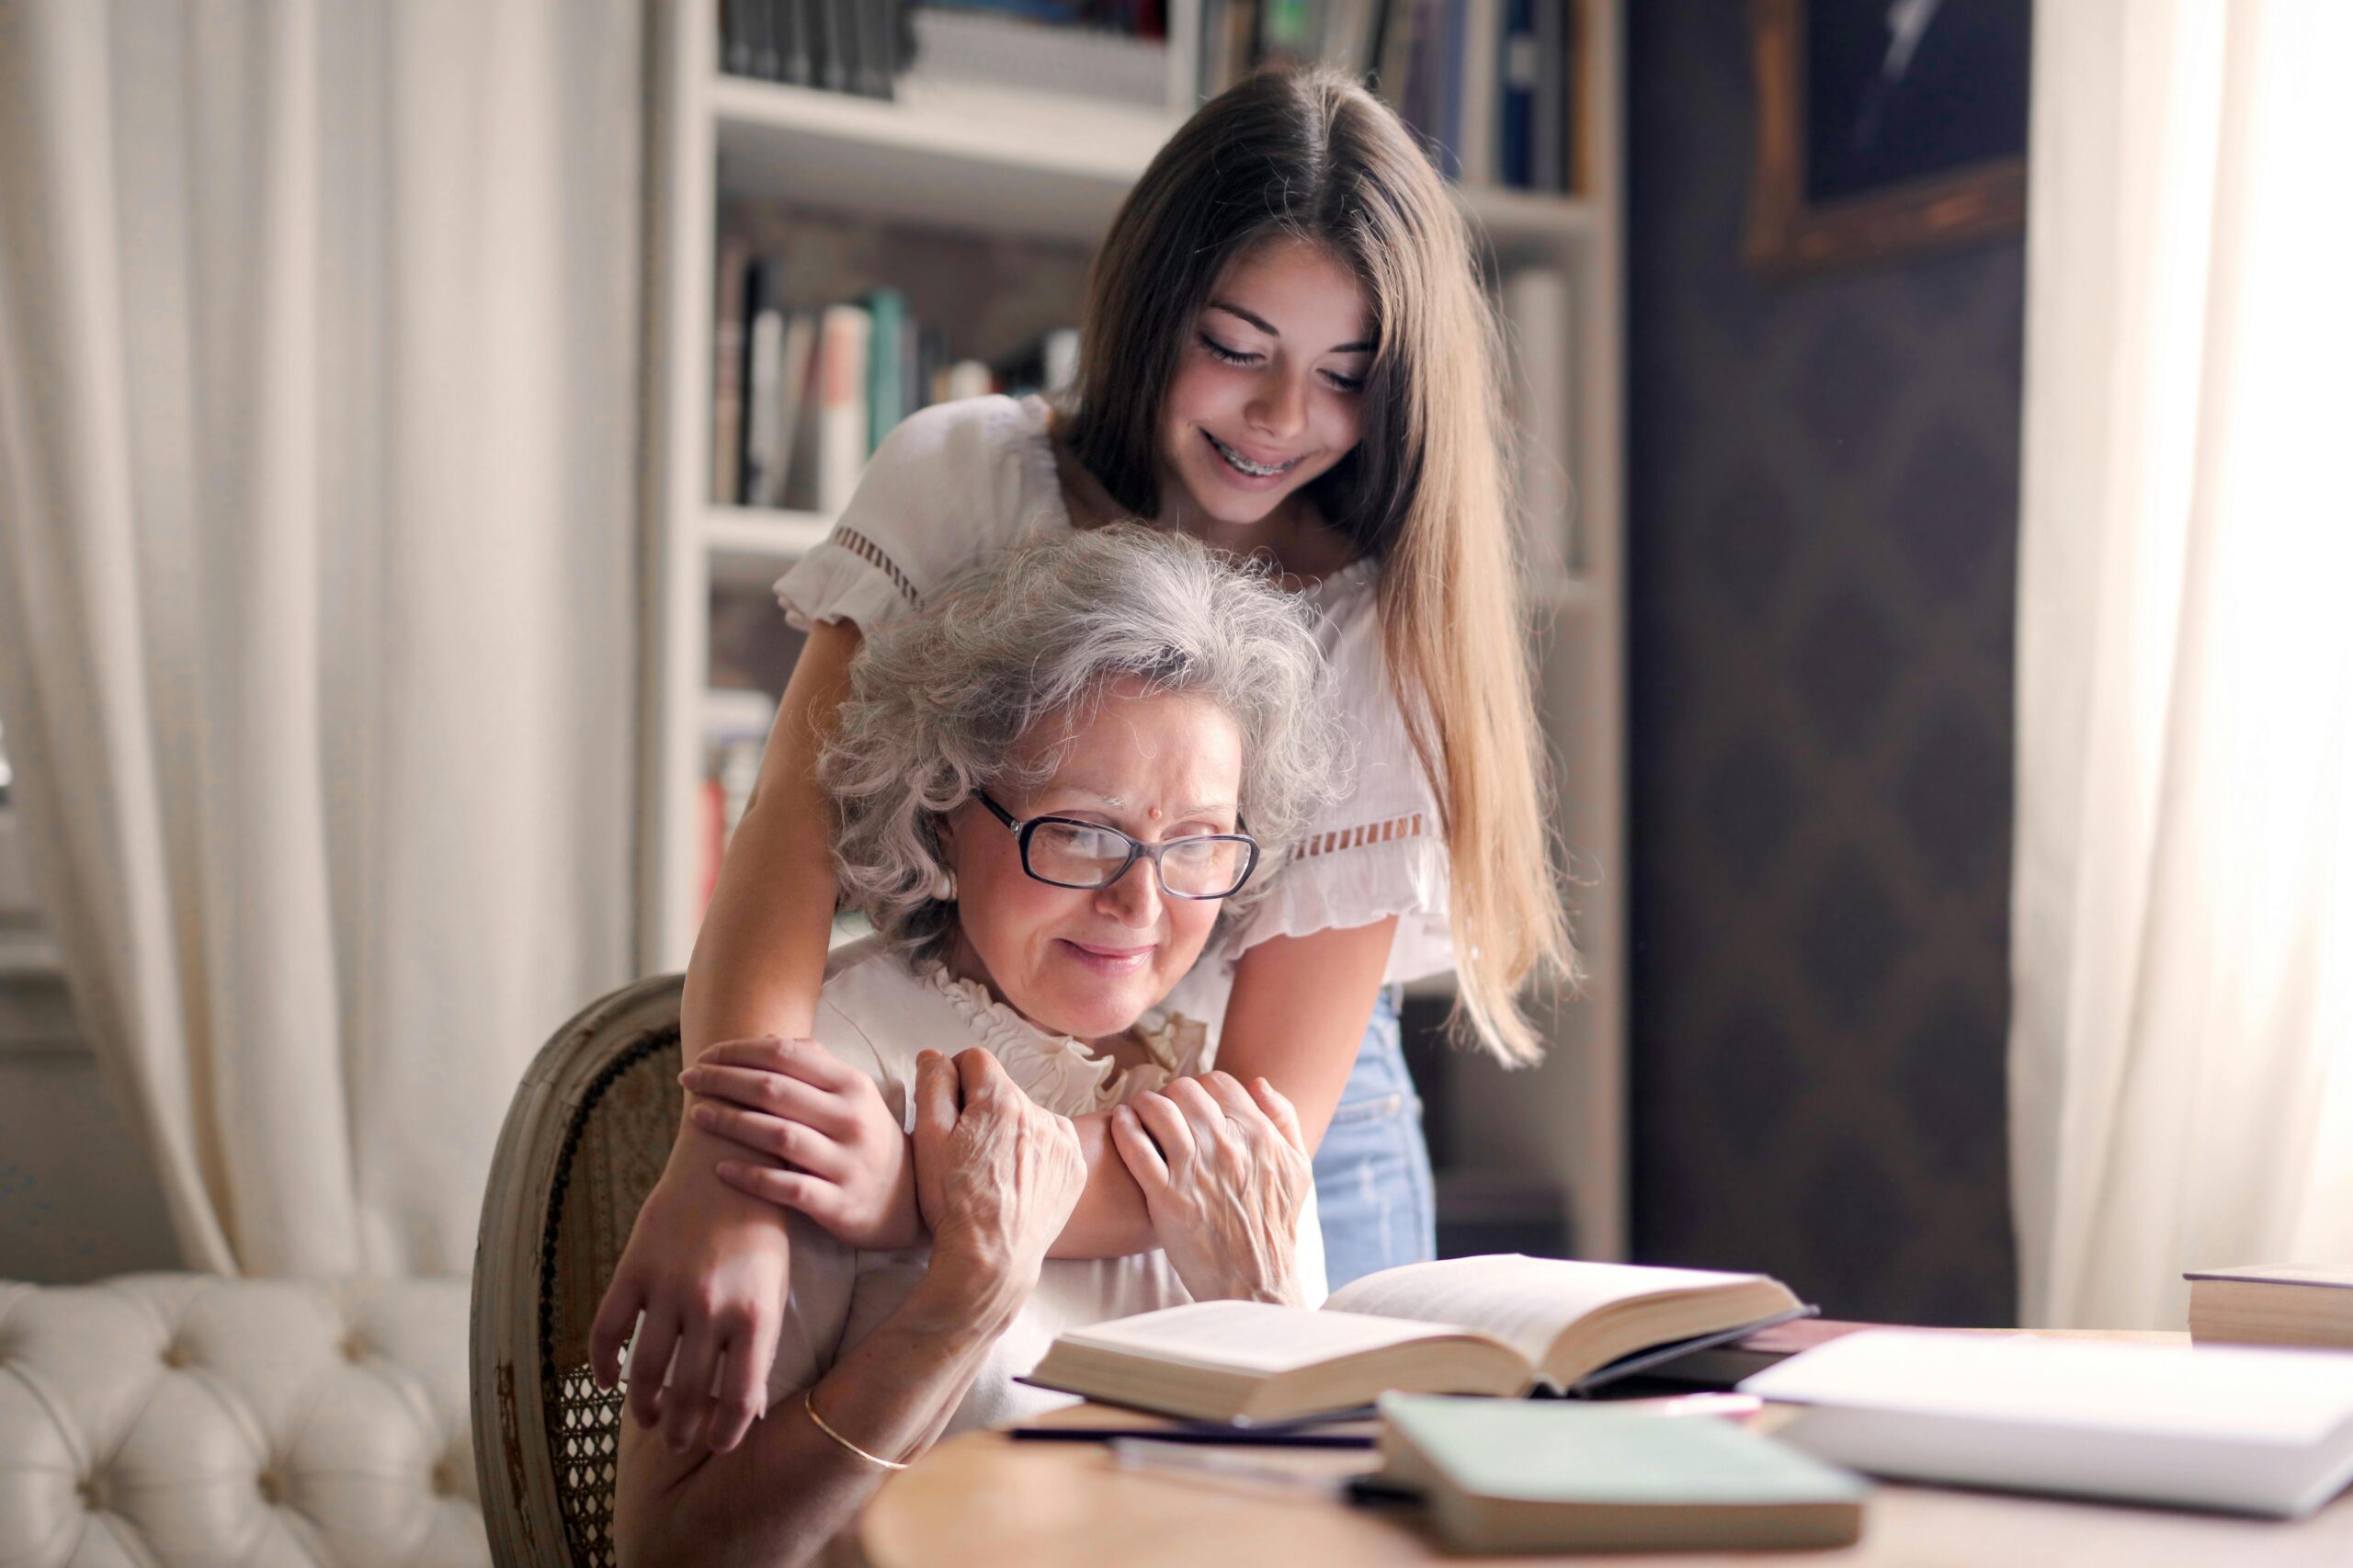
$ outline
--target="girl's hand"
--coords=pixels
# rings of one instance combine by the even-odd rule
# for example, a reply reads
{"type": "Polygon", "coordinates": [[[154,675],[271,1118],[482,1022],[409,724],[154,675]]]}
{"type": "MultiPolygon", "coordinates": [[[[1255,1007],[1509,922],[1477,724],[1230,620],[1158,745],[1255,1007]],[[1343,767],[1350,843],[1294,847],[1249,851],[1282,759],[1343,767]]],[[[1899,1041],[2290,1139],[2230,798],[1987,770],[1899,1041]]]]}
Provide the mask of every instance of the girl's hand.
{"type": "Polygon", "coordinates": [[[722,1044],[705,1052],[680,1078],[687,1088],[702,1099],[688,1113],[696,1128],[766,1158],[756,1163],[725,1159],[716,1166],[719,1177],[739,1192],[805,1213],[847,1245],[869,1251],[909,1247],[923,1240],[909,1142],[873,1081],[813,1040],[767,1039],[722,1044]]]}
{"type": "Polygon", "coordinates": [[[610,1285],[591,1325],[591,1362],[598,1386],[611,1388],[621,1375],[623,1346],[629,1345],[628,1407],[641,1427],[658,1430],[674,1454],[705,1444],[715,1453],[733,1449],[762,1412],[790,1279],[790,1248],[782,1213],[712,1180],[710,1155],[724,1145],[691,1128],[682,1129],[671,1160],[641,1209],[610,1285]]]}
{"type": "Polygon", "coordinates": [[[917,1057],[915,1164],[923,1212],[933,1237],[932,1271],[945,1274],[966,1291],[976,1313],[1003,1310],[1033,1289],[1049,1246],[1060,1233],[1086,1182],[1087,1171],[1079,1135],[1070,1119],[1038,1107],[986,1051],[969,1048],[952,1060],[928,1050],[917,1057]]]}
{"type": "Polygon", "coordinates": [[[1311,1157],[1294,1108],[1265,1078],[1257,1078],[1248,1090],[1228,1074],[1214,1071],[1203,1077],[1177,1079],[1165,1093],[1142,1095],[1111,1113],[1112,1142],[1142,1190],[1160,1240],[1182,1282],[1196,1300],[1235,1299],[1305,1304],[1296,1270],[1297,1227],[1313,1178],[1311,1157]]]}

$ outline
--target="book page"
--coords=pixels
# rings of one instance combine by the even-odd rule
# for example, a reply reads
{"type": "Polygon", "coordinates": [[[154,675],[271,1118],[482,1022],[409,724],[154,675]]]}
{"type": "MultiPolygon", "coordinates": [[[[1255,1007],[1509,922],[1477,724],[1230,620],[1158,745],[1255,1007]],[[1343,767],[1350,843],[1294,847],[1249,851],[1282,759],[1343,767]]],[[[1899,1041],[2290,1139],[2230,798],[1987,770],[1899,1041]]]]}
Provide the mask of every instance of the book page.
{"type": "Polygon", "coordinates": [[[1446,1335],[1453,1331],[1445,1327],[1350,1313],[1245,1301],[1212,1301],[1165,1309],[1063,1333],[1063,1342],[1206,1368],[1265,1375],[1288,1371],[1364,1351],[1446,1335]]]}
{"type": "Polygon", "coordinates": [[[1332,1293],[1325,1309],[1458,1326],[1492,1335],[1511,1346],[1533,1365],[1540,1363],[1560,1331],[1591,1312],[1619,1301],[1670,1290],[1745,1283],[1757,1276],[1499,1255],[1405,1266],[1364,1277],[1332,1293]]]}

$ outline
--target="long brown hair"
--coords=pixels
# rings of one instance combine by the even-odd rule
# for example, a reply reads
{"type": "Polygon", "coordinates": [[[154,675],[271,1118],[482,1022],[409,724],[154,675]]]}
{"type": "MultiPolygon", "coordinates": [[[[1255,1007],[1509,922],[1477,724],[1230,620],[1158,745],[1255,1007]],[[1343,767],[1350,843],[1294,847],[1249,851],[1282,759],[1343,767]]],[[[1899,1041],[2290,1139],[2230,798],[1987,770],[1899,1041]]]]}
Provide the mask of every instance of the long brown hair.
{"type": "Polygon", "coordinates": [[[1230,261],[1269,239],[1301,239],[1318,244],[1357,278],[1370,301],[1376,346],[1362,394],[1362,442],[1306,491],[1324,522],[1381,564],[1378,610],[1392,680],[1415,747],[1435,787],[1451,865],[1450,917],[1458,966],[1457,1019],[1506,1062],[1533,1062],[1542,1045],[1518,1006],[1519,987],[1539,971],[1572,983],[1577,970],[1545,825],[1545,759],[1535,718],[1515,553],[1498,327],[1479,276],[1470,228],[1424,153],[1392,112],[1346,75],[1315,70],[1261,72],[1202,108],[1161,150],[1121,207],[1094,263],[1082,327],[1081,380],[1062,436],[1069,451],[1127,511],[1158,516],[1158,437],[1164,397],[1196,317],[1230,261]]]}

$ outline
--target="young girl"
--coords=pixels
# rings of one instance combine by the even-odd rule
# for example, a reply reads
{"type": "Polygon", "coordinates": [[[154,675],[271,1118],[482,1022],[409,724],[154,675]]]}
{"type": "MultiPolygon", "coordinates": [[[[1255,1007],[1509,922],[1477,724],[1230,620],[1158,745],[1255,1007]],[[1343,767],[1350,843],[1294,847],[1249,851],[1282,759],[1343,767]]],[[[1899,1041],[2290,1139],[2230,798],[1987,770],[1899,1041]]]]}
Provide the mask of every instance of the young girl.
{"type": "MultiPolygon", "coordinates": [[[[1116,217],[1095,265],[1082,326],[1081,384],[1065,407],[992,396],[923,410],[886,437],[831,536],[778,585],[788,615],[810,632],[691,958],[681,1027],[688,1061],[720,1041],[809,1034],[835,901],[828,803],[814,771],[863,631],[906,611],[962,564],[1040,533],[1141,517],[1272,565],[1315,607],[1356,756],[1349,789],[1290,855],[1276,886],[1169,1001],[1192,1017],[1222,1020],[1216,1062],[1245,1081],[1262,1074],[1292,1101],[1312,1143],[1331,1283],[1433,1255],[1433,1198],[1418,1108],[1400,1054],[1394,984],[1453,968],[1460,1023],[1506,1062],[1531,1062],[1540,1049],[1515,998],[1533,972],[1573,972],[1563,901],[1549,871],[1540,756],[1514,569],[1496,332],[1464,221],[1413,137],[1386,107],[1344,76],[1314,71],[1255,75],[1199,111],[1157,155],[1116,217]]],[[[920,1237],[903,1134],[888,1119],[858,1114],[811,1081],[772,1108],[798,1125],[785,1171],[715,1173],[732,1150],[690,1119],[640,1216],[591,1337],[597,1377],[608,1387],[642,1310],[632,1364],[671,1372],[631,1379],[631,1412],[675,1447],[732,1448],[758,1413],[789,1278],[782,1216],[753,1191],[783,1198],[853,1246],[897,1247],[920,1237]]],[[[1116,1257],[1156,1245],[1141,1195],[1098,1117],[1079,1119],[1091,1176],[1054,1256],[1116,1257]]]]}

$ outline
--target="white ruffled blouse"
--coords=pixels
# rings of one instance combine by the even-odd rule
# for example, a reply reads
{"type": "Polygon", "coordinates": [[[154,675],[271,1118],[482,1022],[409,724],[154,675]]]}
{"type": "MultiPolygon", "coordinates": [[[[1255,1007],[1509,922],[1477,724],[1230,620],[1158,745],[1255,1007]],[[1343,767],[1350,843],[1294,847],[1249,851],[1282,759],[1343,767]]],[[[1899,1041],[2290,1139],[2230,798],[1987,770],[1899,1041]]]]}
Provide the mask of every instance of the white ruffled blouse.
{"type": "MultiPolygon", "coordinates": [[[[1261,941],[1400,918],[1384,980],[1400,983],[1450,970],[1455,962],[1448,917],[1449,866],[1435,799],[1391,688],[1377,613],[1378,563],[1362,560],[1305,590],[1335,680],[1335,700],[1357,750],[1349,786],[1314,823],[1267,894],[1253,905],[1181,985],[1170,1004],[1207,1022],[1212,1042],[1222,1017],[1234,958],[1261,941]]],[[[1060,485],[1043,400],[989,396],[932,406],[907,418],[886,437],[831,534],[776,585],[789,619],[797,627],[847,620],[869,631],[914,608],[948,578],[992,552],[1072,526],[1060,485]]]]}
{"type": "MultiPolygon", "coordinates": [[[[1013,1081],[1042,1107],[1068,1117],[1101,1111],[1213,1065],[1213,1050],[1201,1023],[1175,1013],[1150,1013],[1136,1028],[1151,1060],[1124,1068],[1073,1039],[1042,1031],[973,982],[956,979],[937,964],[918,971],[871,937],[836,950],[829,960],[814,1025],[814,1037],[844,1062],[870,1074],[904,1127],[910,1121],[915,1058],[926,1048],[953,1054],[976,1045],[996,1057],[1013,1081]]],[[[988,1355],[946,1432],[1025,1422],[1071,1400],[1012,1381],[1033,1369],[1060,1332],[1191,1301],[1164,1254],[1156,1250],[1117,1259],[1046,1261],[1032,1297],[988,1355]]],[[[870,1333],[911,1292],[928,1266],[928,1246],[874,1253],[849,1248],[797,1212],[787,1219],[791,1239],[790,1301],[769,1381],[770,1409],[824,1375],[843,1353],[870,1333]]],[[[1320,1223],[1311,1189],[1300,1221],[1298,1271],[1310,1304],[1321,1303],[1326,1290],[1320,1223]]]]}

